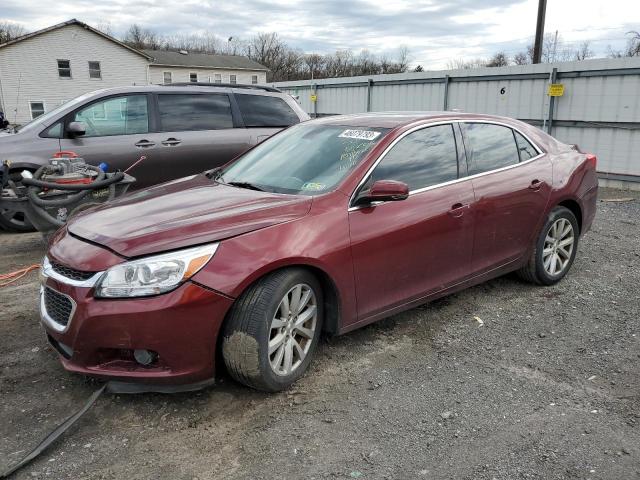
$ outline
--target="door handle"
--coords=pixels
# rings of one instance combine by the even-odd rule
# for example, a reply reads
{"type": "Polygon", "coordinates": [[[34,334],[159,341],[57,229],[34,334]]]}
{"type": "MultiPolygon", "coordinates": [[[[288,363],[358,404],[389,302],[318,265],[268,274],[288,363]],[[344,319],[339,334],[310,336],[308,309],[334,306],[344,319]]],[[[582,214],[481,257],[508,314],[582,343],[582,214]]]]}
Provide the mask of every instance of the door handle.
{"type": "Polygon", "coordinates": [[[529,186],[529,189],[536,191],[538,191],[541,189],[543,182],[540,181],[536,179],[534,179],[529,186]]]}
{"type": "Polygon", "coordinates": [[[143,139],[134,144],[136,145],[135,146],[139,148],[146,148],[150,147],[155,146],[155,143],[147,140],[145,139],[143,139]]]}
{"type": "Polygon", "coordinates": [[[457,203],[453,205],[452,205],[451,209],[448,212],[449,215],[455,218],[459,218],[463,216],[465,209],[469,208],[469,204],[457,203]]]}
{"type": "Polygon", "coordinates": [[[180,144],[181,142],[181,140],[172,137],[165,140],[161,142],[161,143],[166,146],[175,146],[180,144]]]}

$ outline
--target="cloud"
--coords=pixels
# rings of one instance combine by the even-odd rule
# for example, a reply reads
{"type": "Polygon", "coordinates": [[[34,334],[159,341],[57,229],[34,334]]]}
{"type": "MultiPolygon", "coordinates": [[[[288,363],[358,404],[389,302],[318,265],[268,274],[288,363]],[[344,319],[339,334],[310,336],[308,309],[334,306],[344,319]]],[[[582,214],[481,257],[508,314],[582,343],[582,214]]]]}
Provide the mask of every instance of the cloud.
{"type": "MultiPolygon", "coordinates": [[[[369,50],[373,53],[393,55],[402,44],[409,47],[414,63],[420,63],[429,68],[443,68],[450,58],[487,56],[501,49],[513,54],[525,48],[533,39],[537,0],[451,0],[447,1],[427,0],[404,1],[396,0],[324,0],[320,2],[285,0],[241,0],[237,1],[209,0],[184,0],[170,3],[162,0],[58,0],[53,13],[36,0],[2,0],[1,18],[21,22],[29,30],[42,28],[74,17],[94,25],[108,22],[117,35],[123,34],[134,21],[161,34],[188,34],[207,31],[223,37],[247,38],[261,32],[276,32],[289,44],[306,52],[326,53],[338,49],[369,50]]],[[[581,26],[594,25],[596,30],[582,32],[582,37],[605,38],[613,33],[605,28],[617,24],[622,28],[639,27],[615,11],[629,10],[621,7],[626,0],[609,0],[606,12],[602,13],[597,1],[562,0],[559,7],[549,4],[547,15],[547,28],[560,28],[565,38],[577,42],[580,35],[573,35],[581,26]],[[563,24],[569,26],[570,31],[562,31],[563,24]]],[[[619,30],[609,43],[616,45],[623,43],[625,30],[619,30]]]]}

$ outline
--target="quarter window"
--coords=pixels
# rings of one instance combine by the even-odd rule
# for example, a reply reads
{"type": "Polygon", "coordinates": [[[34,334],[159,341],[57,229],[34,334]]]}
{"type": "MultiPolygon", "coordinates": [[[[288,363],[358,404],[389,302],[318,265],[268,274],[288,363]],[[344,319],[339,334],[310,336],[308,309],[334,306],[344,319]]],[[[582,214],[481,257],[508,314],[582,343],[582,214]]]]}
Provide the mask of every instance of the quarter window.
{"type": "Polygon", "coordinates": [[[59,77],[62,78],[71,78],[71,73],[70,60],[62,60],[58,59],[57,62],[59,77]]]}
{"type": "Polygon", "coordinates": [[[198,74],[196,73],[190,73],[189,77],[189,81],[192,83],[197,83],[198,81],[198,74]]]}
{"type": "Polygon", "coordinates": [[[168,95],[158,95],[158,102],[161,131],[196,131],[232,128],[233,124],[230,102],[228,95],[212,94],[186,94],[168,95]]]}
{"type": "Polygon", "coordinates": [[[171,84],[172,82],[172,72],[168,71],[167,72],[163,72],[163,83],[166,84],[171,84]]]}
{"type": "Polygon", "coordinates": [[[94,61],[90,61],[88,62],[89,70],[89,75],[90,79],[101,79],[101,67],[100,62],[94,61]]]}
{"type": "Polygon", "coordinates": [[[86,127],[85,137],[94,137],[148,133],[148,118],[147,97],[142,94],[122,97],[112,97],[92,104],[76,112],[73,121],[83,122],[86,127]]]}
{"type": "Polygon", "coordinates": [[[34,102],[30,102],[30,106],[31,118],[34,119],[44,114],[45,113],[44,102],[38,101],[34,102]]]}
{"type": "Polygon", "coordinates": [[[47,129],[40,134],[40,137],[47,138],[61,138],[62,136],[62,122],[57,122],[57,123],[47,129]]]}
{"type": "Polygon", "coordinates": [[[244,120],[245,127],[286,127],[300,122],[297,115],[291,108],[282,98],[270,96],[262,95],[236,94],[236,99],[244,120]]]}
{"type": "Polygon", "coordinates": [[[414,132],[401,139],[384,157],[376,167],[367,183],[369,185],[378,180],[394,180],[406,183],[411,191],[458,179],[458,164],[456,143],[452,124],[448,124],[424,128],[414,132]]]}
{"type": "Polygon", "coordinates": [[[507,127],[492,124],[474,123],[467,123],[465,129],[465,144],[469,161],[469,174],[472,175],[497,169],[516,164],[520,161],[512,129],[507,127]]]}
{"type": "Polygon", "coordinates": [[[538,155],[538,152],[528,140],[518,132],[514,130],[516,141],[520,156],[520,161],[523,162],[528,160],[538,155]]]}

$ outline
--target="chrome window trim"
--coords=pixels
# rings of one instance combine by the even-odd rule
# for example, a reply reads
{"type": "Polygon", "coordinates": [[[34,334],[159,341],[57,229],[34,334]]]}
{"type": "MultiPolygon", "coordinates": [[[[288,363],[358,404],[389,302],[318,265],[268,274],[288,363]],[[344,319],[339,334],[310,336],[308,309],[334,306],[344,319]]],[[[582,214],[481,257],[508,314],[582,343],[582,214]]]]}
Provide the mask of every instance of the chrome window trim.
{"type": "Polygon", "coordinates": [[[77,304],[70,296],[62,293],[50,287],[41,284],[40,291],[40,315],[42,323],[59,333],[63,333],[67,331],[75,314],[77,304]],[[49,315],[46,308],[44,297],[45,288],[48,288],[56,293],[66,297],[71,302],[72,308],[66,326],[57,322],[51,317],[49,315]]]}
{"type": "Polygon", "coordinates": [[[41,271],[43,276],[51,278],[61,283],[72,286],[89,288],[93,287],[104,273],[105,272],[98,272],[90,278],[86,280],[77,280],[71,279],[60,274],[54,270],[47,256],[45,256],[43,260],[41,271]]]}
{"type": "MultiPolygon", "coordinates": [[[[472,119],[455,119],[451,120],[445,120],[432,123],[419,125],[410,129],[397,138],[383,151],[375,162],[367,171],[352,193],[349,199],[348,208],[349,212],[361,209],[363,206],[352,206],[357,191],[364,185],[371,175],[373,171],[395,145],[406,136],[416,131],[434,126],[458,123],[472,123],[493,124],[503,126],[511,129],[522,135],[534,148],[539,154],[525,161],[488,171],[462,177],[456,179],[410,191],[409,196],[442,187],[510,169],[524,165],[540,158],[546,154],[534,141],[518,128],[502,122],[492,120],[472,119]]],[[[388,202],[377,202],[378,205],[388,202]]]]}

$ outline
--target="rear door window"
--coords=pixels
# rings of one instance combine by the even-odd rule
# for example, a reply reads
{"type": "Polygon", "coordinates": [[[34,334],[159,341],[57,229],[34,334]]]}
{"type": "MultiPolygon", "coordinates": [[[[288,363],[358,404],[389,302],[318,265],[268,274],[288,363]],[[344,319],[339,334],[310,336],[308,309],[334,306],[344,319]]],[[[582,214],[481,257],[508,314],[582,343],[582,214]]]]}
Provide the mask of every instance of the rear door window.
{"type": "Polygon", "coordinates": [[[522,135],[518,132],[514,130],[514,135],[515,135],[518,148],[520,156],[520,161],[523,162],[533,158],[538,155],[537,151],[529,141],[522,135]]]}
{"type": "Polygon", "coordinates": [[[519,163],[519,156],[513,132],[511,128],[499,125],[478,123],[465,123],[465,143],[469,165],[469,174],[472,175],[498,169],[519,163]]]}
{"type": "Polygon", "coordinates": [[[158,99],[158,104],[160,131],[197,131],[233,128],[233,122],[229,97],[224,94],[159,94],[158,99]]]}
{"type": "Polygon", "coordinates": [[[235,94],[236,99],[246,127],[286,127],[300,122],[299,118],[293,110],[282,98],[271,96],[244,94],[235,94]]]}
{"type": "Polygon", "coordinates": [[[394,180],[406,183],[411,191],[458,179],[458,162],[455,138],[452,124],[445,124],[422,129],[409,134],[400,140],[385,156],[376,167],[367,183],[369,185],[378,180],[394,180]]]}

